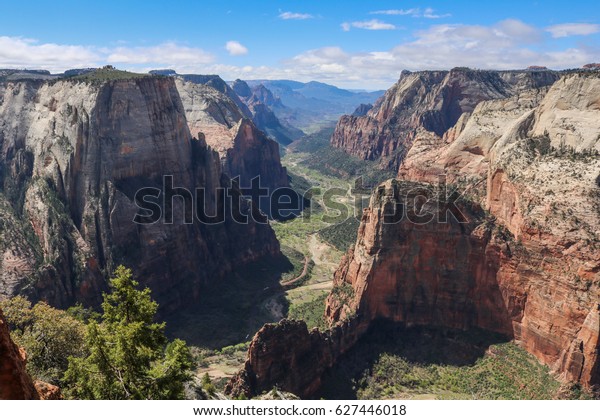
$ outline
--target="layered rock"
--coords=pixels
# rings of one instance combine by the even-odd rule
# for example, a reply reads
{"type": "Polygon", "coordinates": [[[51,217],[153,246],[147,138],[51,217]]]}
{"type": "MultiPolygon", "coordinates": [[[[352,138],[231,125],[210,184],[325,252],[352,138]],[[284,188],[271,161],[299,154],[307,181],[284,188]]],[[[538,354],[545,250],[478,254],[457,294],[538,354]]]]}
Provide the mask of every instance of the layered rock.
{"type": "MultiPolygon", "coordinates": [[[[0,295],[26,294],[35,299],[44,299],[54,306],[65,307],[77,300],[94,305],[100,301],[106,278],[119,262],[131,266],[142,284],[151,288],[163,310],[172,310],[197,297],[206,283],[218,281],[233,267],[266,256],[278,255],[279,244],[268,224],[250,222],[243,225],[232,220],[233,208],[247,211],[248,203],[238,197],[233,189],[234,197],[223,204],[217,189],[230,187],[229,178],[223,173],[219,155],[207,146],[206,141],[191,136],[184,107],[174,79],[162,77],[138,77],[125,80],[87,82],[74,79],[47,83],[35,82],[11,82],[0,84],[0,153],[2,189],[0,193],[2,223],[11,229],[2,230],[0,248],[0,295]],[[173,187],[182,187],[192,192],[202,187],[207,214],[214,215],[217,207],[226,216],[222,224],[186,223],[182,199],[176,197],[161,207],[162,215],[172,208],[174,223],[133,223],[134,216],[140,210],[133,199],[140,188],[151,187],[164,192],[164,178],[167,174],[173,177],[173,187]]],[[[186,204],[186,216],[191,216],[191,201],[186,204]]],[[[232,106],[229,113],[239,116],[239,110],[232,106]]],[[[162,204],[162,194],[157,201],[162,204]]]]}
{"type": "Polygon", "coordinates": [[[362,221],[356,246],[337,270],[335,284],[351,284],[355,293],[351,302],[341,305],[329,299],[328,314],[333,321],[344,319],[347,312],[357,312],[367,319],[386,318],[403,323],[459,328],[478,327],[506,334],[566,379],[587,385],[598,384],[600,379],[599,347],[600,259],[599,223],[600,189],[596,180],[600,172],[599,143],[596,136],[600,110],[597,105],[600,80],[596,75],[566,75],[554,84],[541,100],[536,93],[508,101],[503,99],[480,104],[466,121],[459,122],[453,133],[433,152],[422,146],[419,153],[410,151],[400,171],[401,178],[412,181],[431,182],[440,174],[446,174],[460,189],[467,201],[487,209],[491,217],[460,224],[431,222],[424,225],[407,221],[386,225],[384,216],[389,209],[403,204],[403,182],[387,182],[374,195],[362,221]]]}
{"type": "Polygon", "coordinates": [[[200,84],[189,82],[180,78],[176,80],[176,85],[182,99],[188,124],[192,135],[205,141],[211,148],[219,153],[224,172],[232,178],[239,177],[241,185],[245,188],[250,186],[253,178],[260,177],[261,186],[272,190],[289,186],[286,169],[281,166],[279,150],[279,145],[268,137],[242,113],[233,101],[223,94],[208,86],[200,84]]]}
{"type": "Polygon", "coordinates": [[[26,400],[39,399],[38,393],[31,378],[26,371],[26,357],[25,352],[21,349],[11,340],[7,324],[1,309],[0,312],[0,400],[26,400]]]}
{"type": "MultiPolygon", "coordinates": [[[[441,134],[415,137],[399,170],[399,180],[386,181],[375,190],[363,214],[355,247],[345,256],[335,274],[334,287],[327,300],[326,314],[332,326],[353,325],[345,333],[350,344],[375,320],[383,318],[409,326],[418,325],[467,330],[474,327],[500,333],[522,346],[565,380],[591,386],[600,384],[600,147],[598,134],[600,82],[598,73],[567,74],[549,87],[531,85],[517,73],[505,73],[526,86],[516,95],[480,102],[470,111],[461,114],[454,125],[441,134]]],[[[273,327],[268,333],[256,334],[255,349],[238,379],[252,394],[279,383],[294,393],[313,389],[323,372],[319,367],[298,372],[294,357],[304,357],[306,347],[321,355],[321,347],[302,334],[289,336],[273,327]],[[292,349],[283,350],[279,342],[295,343],[292,349]],[[255,375],[263,379],[259,387],[254,387],[255,375]]],[[[323,357],[326,366],[347,348],[341,346],[331,359],[323,357]]]]}
{"type": "Polygon", "coordinates": [[[249,347],[247,360],[243,369],[229,381],[225,390],[226,394],[236,397],[240,396],[253,397],[272,390],[274,386],[303,398],[311,398],[321,387],[321,375],[334,364],[338,357],[355,344],[362,331],[357,328],[358,324],[352,321],[347,321],[326,332],[320,332],[316,329],[309,331],[304,322],[284,319],[277,324],[267,324],[255,335],[249,347]]]}
{"type": "Polygon", "coordinates": [[[364,116],[344,116],[340,118],[331,139],[332,146],[342,149],[350,154],[366,160],[379,160],[384,168],[397,170],[415,141],[420,138],[431,139],[441,138],[446,131],[455,125],[462,115],[473,111],[478,103],[486,100],[507,98],[515,95],[523,89],[538,88],[552,84],[559,76],[552,71],[534,71],[512,72],[480,71],[458,68],[448,71],[402,72],[399,81],[386,92],[364,116]]]}
{"type": "Polygon", "coordinates": [[[187,74],[179,76],[183,80],[197,84],[205,85],[211,87],[229,97],[237,106],[244,117],[248,118],[252,118],[252,114],[246,105],[228,84],[218,75],[209,75],[187,74]]]}

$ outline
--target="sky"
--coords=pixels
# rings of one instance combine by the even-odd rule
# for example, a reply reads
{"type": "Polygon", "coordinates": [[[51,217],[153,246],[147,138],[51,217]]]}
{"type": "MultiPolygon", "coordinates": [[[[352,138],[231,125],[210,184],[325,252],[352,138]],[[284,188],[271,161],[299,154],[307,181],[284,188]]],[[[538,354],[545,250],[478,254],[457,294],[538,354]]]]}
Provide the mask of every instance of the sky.
{"type": "Polygon", "coordinates": [[[218,74],[226,80],[240,79],[290,79],[302,81],[316,80],[347,88],[386,89],[397,80],[402,70],[448,69],[458,66],[487,69],[516,69],[536,65],[557,69],[578,67],[591,62],[600,62],[600,7],[596,1],[465,1],[461,0],[433,1],[388,0],[384,1],[322,0],[284,1],[259,0],[231,1],[171,1],[105,0],[101,2],[56,0],[49,2],[29,0],[25,2],[0,0],[0,68],[48,69],[53,72],[61,72],[69,68],[96,67],[109,64],[121,69],[144,72],[152,69],[169,68],[181,73],[218,74]]]}

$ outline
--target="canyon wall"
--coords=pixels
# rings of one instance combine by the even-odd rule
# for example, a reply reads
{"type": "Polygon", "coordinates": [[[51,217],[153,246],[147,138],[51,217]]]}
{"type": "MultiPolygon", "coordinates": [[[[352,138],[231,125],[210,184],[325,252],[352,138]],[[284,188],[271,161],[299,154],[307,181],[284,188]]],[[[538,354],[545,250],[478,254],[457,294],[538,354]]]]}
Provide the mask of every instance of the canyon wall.
{"type": "MultiPolygon", "coordinates": [[[[567,382],[578,382],[587,387],[600,384],[600,132],[600,73],[586,72],[567,74],[546,86],[555,73],[533,73],[535,83],[520,73],[505,72],[501,77],[522,88],[512,94],[492,96],[464,109],[426,135],[412,136],[398,168],[398,179],[387,181],[376,188],[363,214],[355,247],[346,254],[335,274],[333,290],[327,298],[326,315],[334,329],[341,325],[353,325],[346,330],[348,346],[337,346],[324,365],[330,366],[375,319],[388,319],[407,326],[420,325],[467,330],[474,327],[500,333],[519,344],[567,382]]],[[[303,356],[306,346],[320,354],[327,338],[297,336],[291,339],[273,328],[265,341],[260,331],[252,341],[261,350],[250,352],[245,368],[236,379],[254,384],[254,374],[263,378],[260,387],[236,387],[257,392],[276,384],[284,384],[283,389],[310,397],[324,370],[314,362],[302,371],[304,387],[298,386],[296,366],[285,361],[303,356]],[[262,354],[268,367],[282,362],[288,368],[273,376],[260,358],[262,354]],[[291,346],[283,350],[279,340],[291,346]]],[[[365,134],[363,124],[377,124],[371,115],[390,108],[379,103],[366,117],[340,128],[365,134]]],[[[426,84],[418,77],[414,101],[418,101],[438,83],[434,79],[426,84]]],[[[373,143],[359,136],[355,145],[366,159],[372,157],[373,143]]],[[[427,77],[442,79],[450,75],[432,71],[427,77]]],[[[414,131],[408,128],[399,132],[398,142],[414,131]]],[[[394,96],[388,91],[382,102],[394,96]]]]}
{"type": "Polygon", "coordinates": [[[329,303],[328,314],[332,320],[344,319],[344,312],[359,312],[368,319],[385,318],[408,324],[434,325],[455,328],[478,327],[506,334],[567,380],[590,385],[599,383],[600,225],[600,142],[597,136],[600,117],[600,76],[586,73],[566,75],[546,90],[525,90],[516,98],[483,102],[457,124],[432,151],[430,142],[415,142],[398,172],[401,180],[382,185],[364,214],[355,248],[338,270],[335,282],[351,284],[355,293],[353,301],[345,308],[329,303]],[[440,175],[444,176],[447,190],[457,189],[463,201],[485,209],[489,213],[482,221],[469,216],[470,223],[413,223],[407,220],[393,225],[384,222],[386,209],[405,204],[406,194],[400,185],[418,181],[430,188],[440,175]]]}
{"type": "MultiPolygon", "coordinates": [[[[244,188],[250,187],[253,178],[260,177],[261,186],[272,191],[278,188],[288,187],[289,183],[286,169],[281,166],[279,148],[279,144],[265,135],[240,109],[234,101],[224,94],[206,85],[194,83],[177,77],[176,85],[181,97],[190,131],[194,137],[204,140],[210,148],[218,152],[221,159],[224,173],[231,178],[239,177],[240,185],[244,188]]],[[[231,95],[238,96],[232,90],[231,95]]]]}
{"type": "MultiPolygon", "coordinates": [[[[173,310],[194,299],[208,282],[217,282],[234,267],[267,256],[279,255],[279,244],[267,223],[236,223],[231,213],[249,210],[249,204],[232,189],[233,198],[222,203],[217,189],[230,187],[231,182],[223,171],[220,156],[208,146],[205,140],[192,137],[185,109],[174,79],[161,77],[137,77],[132,79],[88,81],[73,79],[50,82],[8,82],[0,84],[0,212],[3,228],[0,232],[0,296],[26,295],[33,299],[42,299],[57,307],[67,307],[77,300],[91,305],[99,303],[106,278],[119,263],[131,266],[142,284],[149,287],[163,310],[173,310]],[[164,175],[172,175],[173,187],[183,187],[191,191],[203,188],[205,212],[212,216],[217,211],[226,215],[222,224],[186,223],[192,215],[190,207],[177,197],[160,207],[162,219],[155,223],[133,223],[139,209],[133,197],[139,189],[151,187],[163,191],[164,175]],[[164,218],[172,210],[173,224],[164,223],[164,218]]],[[[228,114],[237,117],[241,112],[229,105],[228,114]]]]}
{"type": "Polygon", "coordinates": [[[273,111],[273,107],[280,110],[286,109],[279,98],[275,97],[271,91],[261,84],[250,88],[248,84],[241,80],[237,79],[232,84],[232,89],[250,110],[254,124],[261,130],[281,144],[287,145],[304,135],[302,131],[290,125],[280,121],[273,111]]]}
{"type": "Polygon", "coordinates": [[[553,84],[559,77],[557,73],[549,71],[481,71],[462,68],[457,68],[450,71],[427,71],[415,72],[403,71],[397,83],[384,94],[364,116],[341,116],[331,139],[332,145],[362,159],[379,161],[383,168],[397,170],[415,141],[421,138],[431,140],[442,137],[447,130],[454,126],[464,113],[471,113],[478,103],[488,100],[506,98],[517,95],[520,91],[533,88],[537,89],[553,84]]]}

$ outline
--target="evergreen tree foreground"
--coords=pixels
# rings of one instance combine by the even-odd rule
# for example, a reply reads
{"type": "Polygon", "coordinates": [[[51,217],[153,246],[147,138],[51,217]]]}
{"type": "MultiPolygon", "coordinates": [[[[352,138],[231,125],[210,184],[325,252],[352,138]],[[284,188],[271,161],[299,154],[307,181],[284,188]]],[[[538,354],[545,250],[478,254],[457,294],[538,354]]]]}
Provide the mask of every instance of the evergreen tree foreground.
{"type": "Polygon", "coordinates": [[[158,304],[152,300],[148,287],[140,291],[138,282],[134,280],[130,269],[119,265],[110,281],[111,292],[103,295],[104,299],[102,306],[103,312],[100,323],[94,319],[89,320],[85,337],[89,354],[84,357],[70,357],[68,367],[63,380],[67,384],[66,392],[69,397],[80,399],[180,399],[185,397],[184,390],[185,384],[191,379],[192,357],[188,348],[182,340],[177,339],[169,343],[164,333],[165,323],[154,323],[158,304]]]}

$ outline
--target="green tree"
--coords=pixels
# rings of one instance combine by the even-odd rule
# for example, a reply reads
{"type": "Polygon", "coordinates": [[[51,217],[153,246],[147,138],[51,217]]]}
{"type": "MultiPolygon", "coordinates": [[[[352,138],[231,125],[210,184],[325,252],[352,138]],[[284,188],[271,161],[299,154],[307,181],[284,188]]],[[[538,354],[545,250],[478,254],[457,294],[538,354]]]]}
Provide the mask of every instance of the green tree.
{"type": "Polygon", "coordinates": [[[71,397],[85,399],[178,399],[184,397],[184,384],[191,379],[190,370],[193,366],[191,354],[183,341],[178,340],[168,343],[164,333],[165,324],[153,322],[158,306],[151,298],[149,289],[140,290],[129,269],[119,266],[110,282],[111,294],[104,294],[103,313],[100,322],[90,318],[85,339],[90,352],[88,357],[73,357],[69,359],[69,366],[64,378],[67,385],[66,394],[71,397]]]}
{"type": "Polygon", "coordinates": [[[68,366],[68,357],[81,357],[86,354],[85,345],[85,324],[71,316],[67,312],[51,307],[43,302],[38,303],[32,307],[30,302],[25,298],[18,296],[2,302],[2,307],[11,330],[11,336],[16,343],[26,351],[28,360],[27,369],[34,378],[62,386],[61,379],[68,366]]]}

